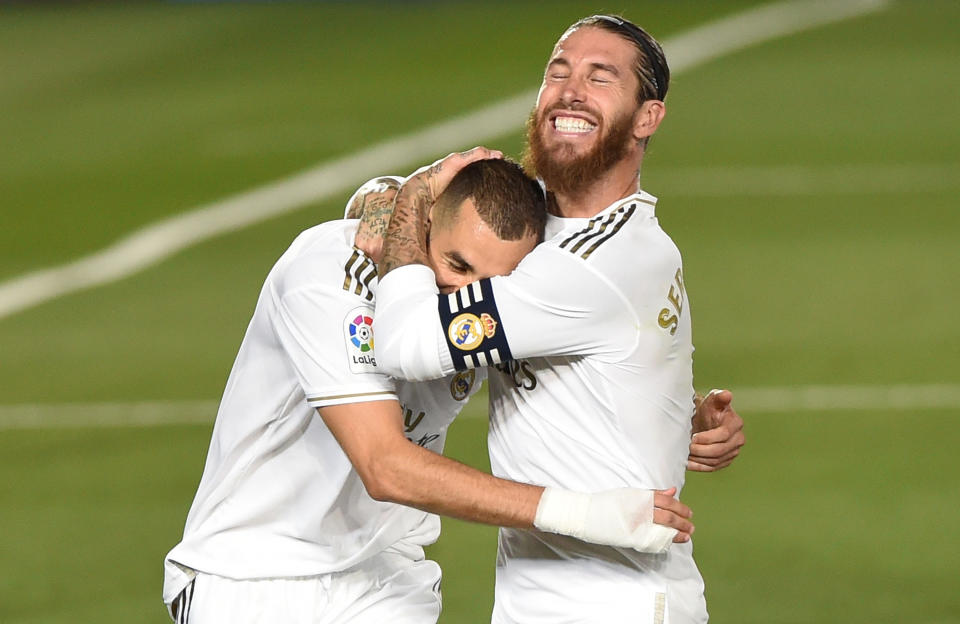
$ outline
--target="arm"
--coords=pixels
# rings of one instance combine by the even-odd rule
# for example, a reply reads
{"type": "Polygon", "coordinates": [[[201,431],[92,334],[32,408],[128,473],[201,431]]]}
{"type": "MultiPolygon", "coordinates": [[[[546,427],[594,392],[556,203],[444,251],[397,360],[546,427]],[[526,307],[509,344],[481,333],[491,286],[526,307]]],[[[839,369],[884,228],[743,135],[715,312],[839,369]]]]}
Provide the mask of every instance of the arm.
{"type": "Polygon", "coordinates": [[[429,265],[427,250],[427,221],[430,209],[436,199],[457,173],[464,167],[474,161],[503,157],[501,152],[483,147],[476,147],[465,152],[453,153],[429,166],[422,168],[407,178],[396,197],[396,203],[383,245],[383,257],[379,264],[379,274],[381,278],[396,268],[412,264],[429,265]]]}
{"type": "Polygon", "coordinates": [[[379,360],[385,371],[395,377],[416,380],[436,378],[458,370],[498,364],[503,361],[543,356],[592,355],[616,359],[633,349],[636,342],[623,339],[622,327],[634,327],[638,321],[629,305],[612,284],[579,257],[548,243],[535,248],[510,275],[479,280],[453,294],[439,296],[433,272],[429,267],[412,265],[399,268],[380,280],[378,288],[376,330],[379,360]]]}
{"type": "Polygon", "coordinates": [[[532,528],[537,506],[544,488],[496,478],[412,443],[403,436],[401,409],[397,401],[377,401],[319,408],[322,418],[352,462],[372,498],[411,506],[426,511],[471,521],[507,527],[532,528]]]}
{"type": "Polygon", "coordinates": [[[393,211],[395,198],[404,179],[393,176],[382,176],[370,180],[361,186],[348,201],[344,218],[360,220],[354,244],[376,263],[381,262],[383,241],[393,211]]]}
{"type": "Polygon", "coordinates": [[[738,455],[745,442],[745,436],[743,432],[744,421],[732,407],[733,394],[727,390],[712,390],[706,397],[696,396],[696,411],[693,418],[693,434],[687,466],[688,471],[713,472],[730,465],[738,455]]]}
{"type": "Polygon", "coordinates": [[[465,520],[508,527],[531,528],[568,535],[596,543],[632,547],[645,552],[661,552],[671,542],[687,542],[693,530],[689,508],[673,498],[674,490],[655,492],[644,490],[623,489],[593,494],[585,494],[512,482],[479,471],[411,443],[403,436],[399,404],[393,400],[320,407],[321,416],[355,467],[371,497],[465,520]]]}

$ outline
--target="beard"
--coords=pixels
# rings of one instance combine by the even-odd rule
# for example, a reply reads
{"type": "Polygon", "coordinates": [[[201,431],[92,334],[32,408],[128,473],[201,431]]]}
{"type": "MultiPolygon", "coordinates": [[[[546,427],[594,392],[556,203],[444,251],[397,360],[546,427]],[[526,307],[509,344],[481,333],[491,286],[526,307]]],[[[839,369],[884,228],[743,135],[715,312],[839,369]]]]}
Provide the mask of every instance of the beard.
{"type": "Polygon", "coordinates": [[[577,155],[570,144],[560,143],[550,149],[545,145],[542,128],[553,107],[538,115],[535,107],[527,121],[527,145],[522,158],[522,164],[528,175],[542,179],[548,191],[561,194],[578,195],[585,191],[616,164],[625,158],[635,142],[631,132],[633,122],[632,115],[625,114],[615,118],[594,146],[584,154],[577,155]]]}

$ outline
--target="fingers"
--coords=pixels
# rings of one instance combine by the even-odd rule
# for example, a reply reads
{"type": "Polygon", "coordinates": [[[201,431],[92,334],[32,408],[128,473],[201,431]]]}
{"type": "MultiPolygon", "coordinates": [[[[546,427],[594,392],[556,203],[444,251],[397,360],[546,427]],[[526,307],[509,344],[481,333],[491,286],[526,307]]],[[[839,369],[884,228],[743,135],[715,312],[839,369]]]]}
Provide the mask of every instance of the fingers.
{"type": "Polygon", "coordinates": [[[654,507],[665,510],[684,518],[688,518],[692,517],[692,510],[687,506],[666,492],[671,491],[675,492],[677,488],[672,488],[671,490],[654,492],[654,507]]]}
{"type": "Polygon", "coordinates": [[[726,461],[720,462],[715,465],[711,465],[710,463],[704,463],[707,461],[715,461],[713,460],[707,460],[699,461],[692,458],[688,458],[687,465],[687,470],[695,472],[715,472],[727,467],[733,462],[733,458],[726,461]]]}
{"type": "Polygon", "coordinates": [[[666,490],[656,491],[654,495],[654,523],[676,529],[678,533],[673,540],[676,544],[689,541],[694,530],[694,525],[689,520],[692,516],[692,509],[673,497],[676,492],[676,487],[666,490]]]}
{"type": "Polygon", "coordinates": [[[712,389],[704,398],[704,402],[711,402],[718,411],[721,411],[731,404],[733,399],[733,395],[731,391],[724,389],[712,389]]]}
{"type": "MultiPolygon", "coordinates": [[[[677,543],[688,542],[695,529],[693,524],[684,516],[671,511],[655,507],[653,519],[656,524],[669,527],[677,530],[678,532],[673,541],[677,543]]],[[[688,514],[691,511],[687,509],[688,514]]]]}
{"type": "Polygon", "coordinates": [[[482,146],[478,146],[462,152],[455,152],[436,162],[426,171],[428,185],[434,199],[439,196],[456,174],[468,164],[481,160],[503,158],[503,153],[498,150],[492,150],[482,146]]]}
{"type": "Polygon", "coordinates": [[[735,449],[719,457],[708,457],[693,455],[688,456],[687,470],[702,472],[712,472],[727,467],[737,458],[741,450],[735,449]]]}
{"type": "Polygon", "coordinates": [[[455,152],[450,154],[440,162],[450,161],[455,162],[462,162],[461,167],[478,160],[491,159],[498,159],[503,157],[502,151],[497,150],[493,150],[483,146],[478,146],[462,152],[455,152]]]}
{"type": "Polygon", "coordinates": [[[718,427],[718,428],[696,434],[693,438],[690,445],[690,454],[695,456],[718,457],[741,447],[745,444],[745,436],[742,430],[731,433],[726,427],[718,427]]]}

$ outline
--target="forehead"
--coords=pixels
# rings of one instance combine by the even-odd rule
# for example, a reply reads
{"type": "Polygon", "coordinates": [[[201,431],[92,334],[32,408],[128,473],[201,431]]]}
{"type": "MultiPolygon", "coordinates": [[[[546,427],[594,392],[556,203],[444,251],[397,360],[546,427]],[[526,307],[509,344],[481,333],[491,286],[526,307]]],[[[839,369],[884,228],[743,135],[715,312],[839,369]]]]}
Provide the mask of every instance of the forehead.
{"type": "Polygon", "coordinates": [[[588,25],[564,34],[555,46],[548,63],[560,60],[572,63],[578,61],[595,62],[600,61],[628,68],[634,64],[637,54],[636,47],[624,38],[614,33],[598,27],[588,25]]]}
{"type": "Polygon", "coordinates": [[[460,206],[456,219],[449,227],[440,229],[434,237],[442,253],[456,253],[473,264],[495,259],[504,247],[511,247],[519,244],[532,247],[536,241],[536,237],[532,235],[520,241],[507,241],[500,239],[478,214],[472,199],[468,197],[460,206]]]}

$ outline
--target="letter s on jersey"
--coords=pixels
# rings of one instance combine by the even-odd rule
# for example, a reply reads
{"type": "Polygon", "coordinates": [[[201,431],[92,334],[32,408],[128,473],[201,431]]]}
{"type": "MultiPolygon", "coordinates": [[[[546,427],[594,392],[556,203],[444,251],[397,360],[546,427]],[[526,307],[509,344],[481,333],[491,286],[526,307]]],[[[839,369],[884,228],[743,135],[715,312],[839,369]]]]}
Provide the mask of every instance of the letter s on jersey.
{"type": "Polygon", "coordinates": [[[675,335],[679,325],[679,317],[682,312],[686,296],[682,272],[682,268],[678,268],[675,274],[674,282],[670,285],[667,295],[669,307],[664,308],[659,312],[658,321],[659,326],[665,329],[669,329],[671,335],[675,335]]]}

